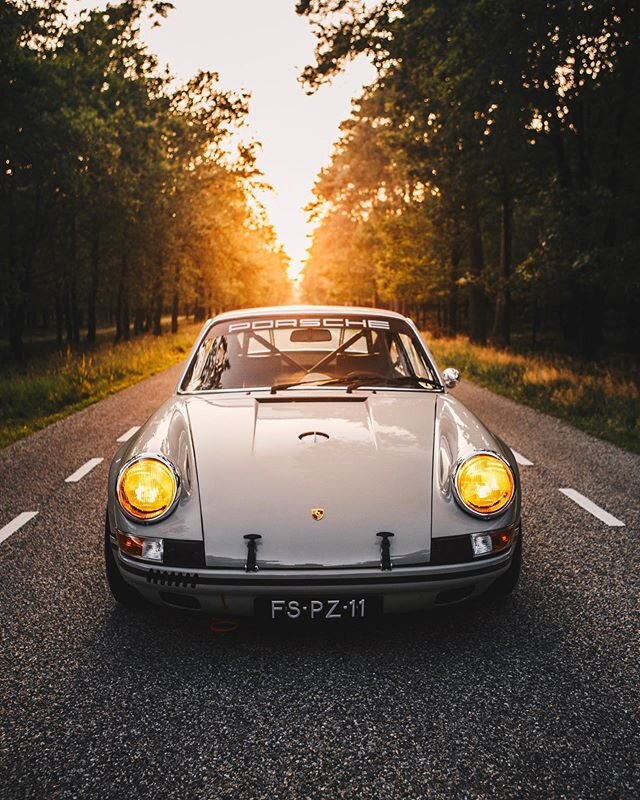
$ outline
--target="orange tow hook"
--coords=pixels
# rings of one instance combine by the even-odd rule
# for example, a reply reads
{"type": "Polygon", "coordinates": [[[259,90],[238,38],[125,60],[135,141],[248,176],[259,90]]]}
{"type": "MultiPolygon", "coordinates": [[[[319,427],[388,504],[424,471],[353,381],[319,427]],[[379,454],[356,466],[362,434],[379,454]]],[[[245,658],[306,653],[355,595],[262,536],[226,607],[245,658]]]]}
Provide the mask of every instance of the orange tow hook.
{"type": "Polygon", "coordinates": [[[224,618],[212,617],[209,621],[209,630],[213,633],[230,633],[238,630],[240,623],[238,619],[230,618],[224,618]]]}

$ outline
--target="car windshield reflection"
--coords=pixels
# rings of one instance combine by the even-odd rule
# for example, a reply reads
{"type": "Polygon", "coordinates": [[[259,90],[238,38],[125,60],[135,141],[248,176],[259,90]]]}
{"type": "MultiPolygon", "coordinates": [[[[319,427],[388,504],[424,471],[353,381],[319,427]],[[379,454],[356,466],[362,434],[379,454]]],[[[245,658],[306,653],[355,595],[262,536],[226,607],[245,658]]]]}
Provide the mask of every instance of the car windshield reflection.
{"type": "Polygon", "coordinates": [[[206,333],[192,359],[181,387],[186,392],[256,388],[268,388],[273,392],[299,386],[346,386],[347,392],[369,383],[377,388],[405,388],[417,390],[442,389],[436,372],[413,330],[404,320],[385,317],[360,317],[352,314],[349,319],[313,317],[280,317],[230,320],[214,324],[206,333]]]}

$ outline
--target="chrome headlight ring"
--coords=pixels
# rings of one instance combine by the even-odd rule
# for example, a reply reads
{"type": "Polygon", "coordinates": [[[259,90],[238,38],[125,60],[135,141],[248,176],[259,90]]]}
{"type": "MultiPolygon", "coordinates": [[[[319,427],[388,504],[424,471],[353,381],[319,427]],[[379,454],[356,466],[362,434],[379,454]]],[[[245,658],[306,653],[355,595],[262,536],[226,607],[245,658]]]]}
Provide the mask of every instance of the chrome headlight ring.
{"type": "Polygon", "coordinates": [[[118,506],[125,516],[129,519],[139,524],[146,525],[152,525],[167,518],[175,509],[180,499],[181,481],[180,473],[174,463],[161,453],[153,452],[145,452],[136,455],[128,460],[120,469],[117,477],[115,490],[118,506]],[[175,483],[175,490],[173,499],[171,503],[163,513],[158,516],[151,519],[143,519],[132,514],[125,509],[120,501],[120,489],[121,481],[127,469],[137,462],[144,459],[158,461],[165,465],[172,473],[175,483]]]}
{"type": "Polygon", "coordinates": [[[475,450],[467,454],[458,458],[454,464],[451,474],[451,482],[453,494],[459,506],[467,513],[479,519],[493,519],[505,513],[511,506],[515,500],[517,487],[515,474],[507,459],[497,452],[492,450],[475,450]],[[514,488],[512,495],[508,502],[501,508],[496,511],[483,513],[470,508],[463,500],[459,492],[457,480],[458,474],[461,468],[469,459],[481,455],[493,457],[502,462],[512,475],[514,488]]]}

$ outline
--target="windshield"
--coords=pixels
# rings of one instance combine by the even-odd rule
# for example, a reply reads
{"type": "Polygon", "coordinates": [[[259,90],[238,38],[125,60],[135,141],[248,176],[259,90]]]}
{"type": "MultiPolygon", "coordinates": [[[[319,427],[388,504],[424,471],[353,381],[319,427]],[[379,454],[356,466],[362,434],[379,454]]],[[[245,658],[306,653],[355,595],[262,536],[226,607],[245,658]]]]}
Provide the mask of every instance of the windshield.
{"type": "Polygon", "coordinates": [[[368,377],[377,388],[395,385],[420,389],[428,386],[440,388],[440,383],[412,329],[401,319],[352,314],[348,317],[296,316],[281,316],[232,319],[212,325],[192,358],[181,389],[188,392],[271,387],[275,392],[301,384],[324,384],[365,385],[368,377]]]}

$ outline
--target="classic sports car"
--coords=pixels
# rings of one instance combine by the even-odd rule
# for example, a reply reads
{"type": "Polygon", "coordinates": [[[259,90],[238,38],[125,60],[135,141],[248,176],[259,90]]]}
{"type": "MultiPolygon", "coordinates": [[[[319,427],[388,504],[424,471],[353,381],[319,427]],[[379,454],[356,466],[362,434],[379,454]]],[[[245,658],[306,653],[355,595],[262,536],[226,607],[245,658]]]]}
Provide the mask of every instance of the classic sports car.
{"type": "Polygon", "coordinates": [[[111,465],[105,541],[106,572],[114,598],[126,606],[154,603],[224,615],[255,615],[274,620],[334,620],[359,618],[456,602],[488,591],[505,597],[518,583],[522,543],[518,468],[511,450],[448,392],[459,378],[455,369],[439,371],[412,321],[397,313],[367,308],[298,306],[254,309],[221,314],[204,325],[174,394],[117,453],[111,465]]]}

